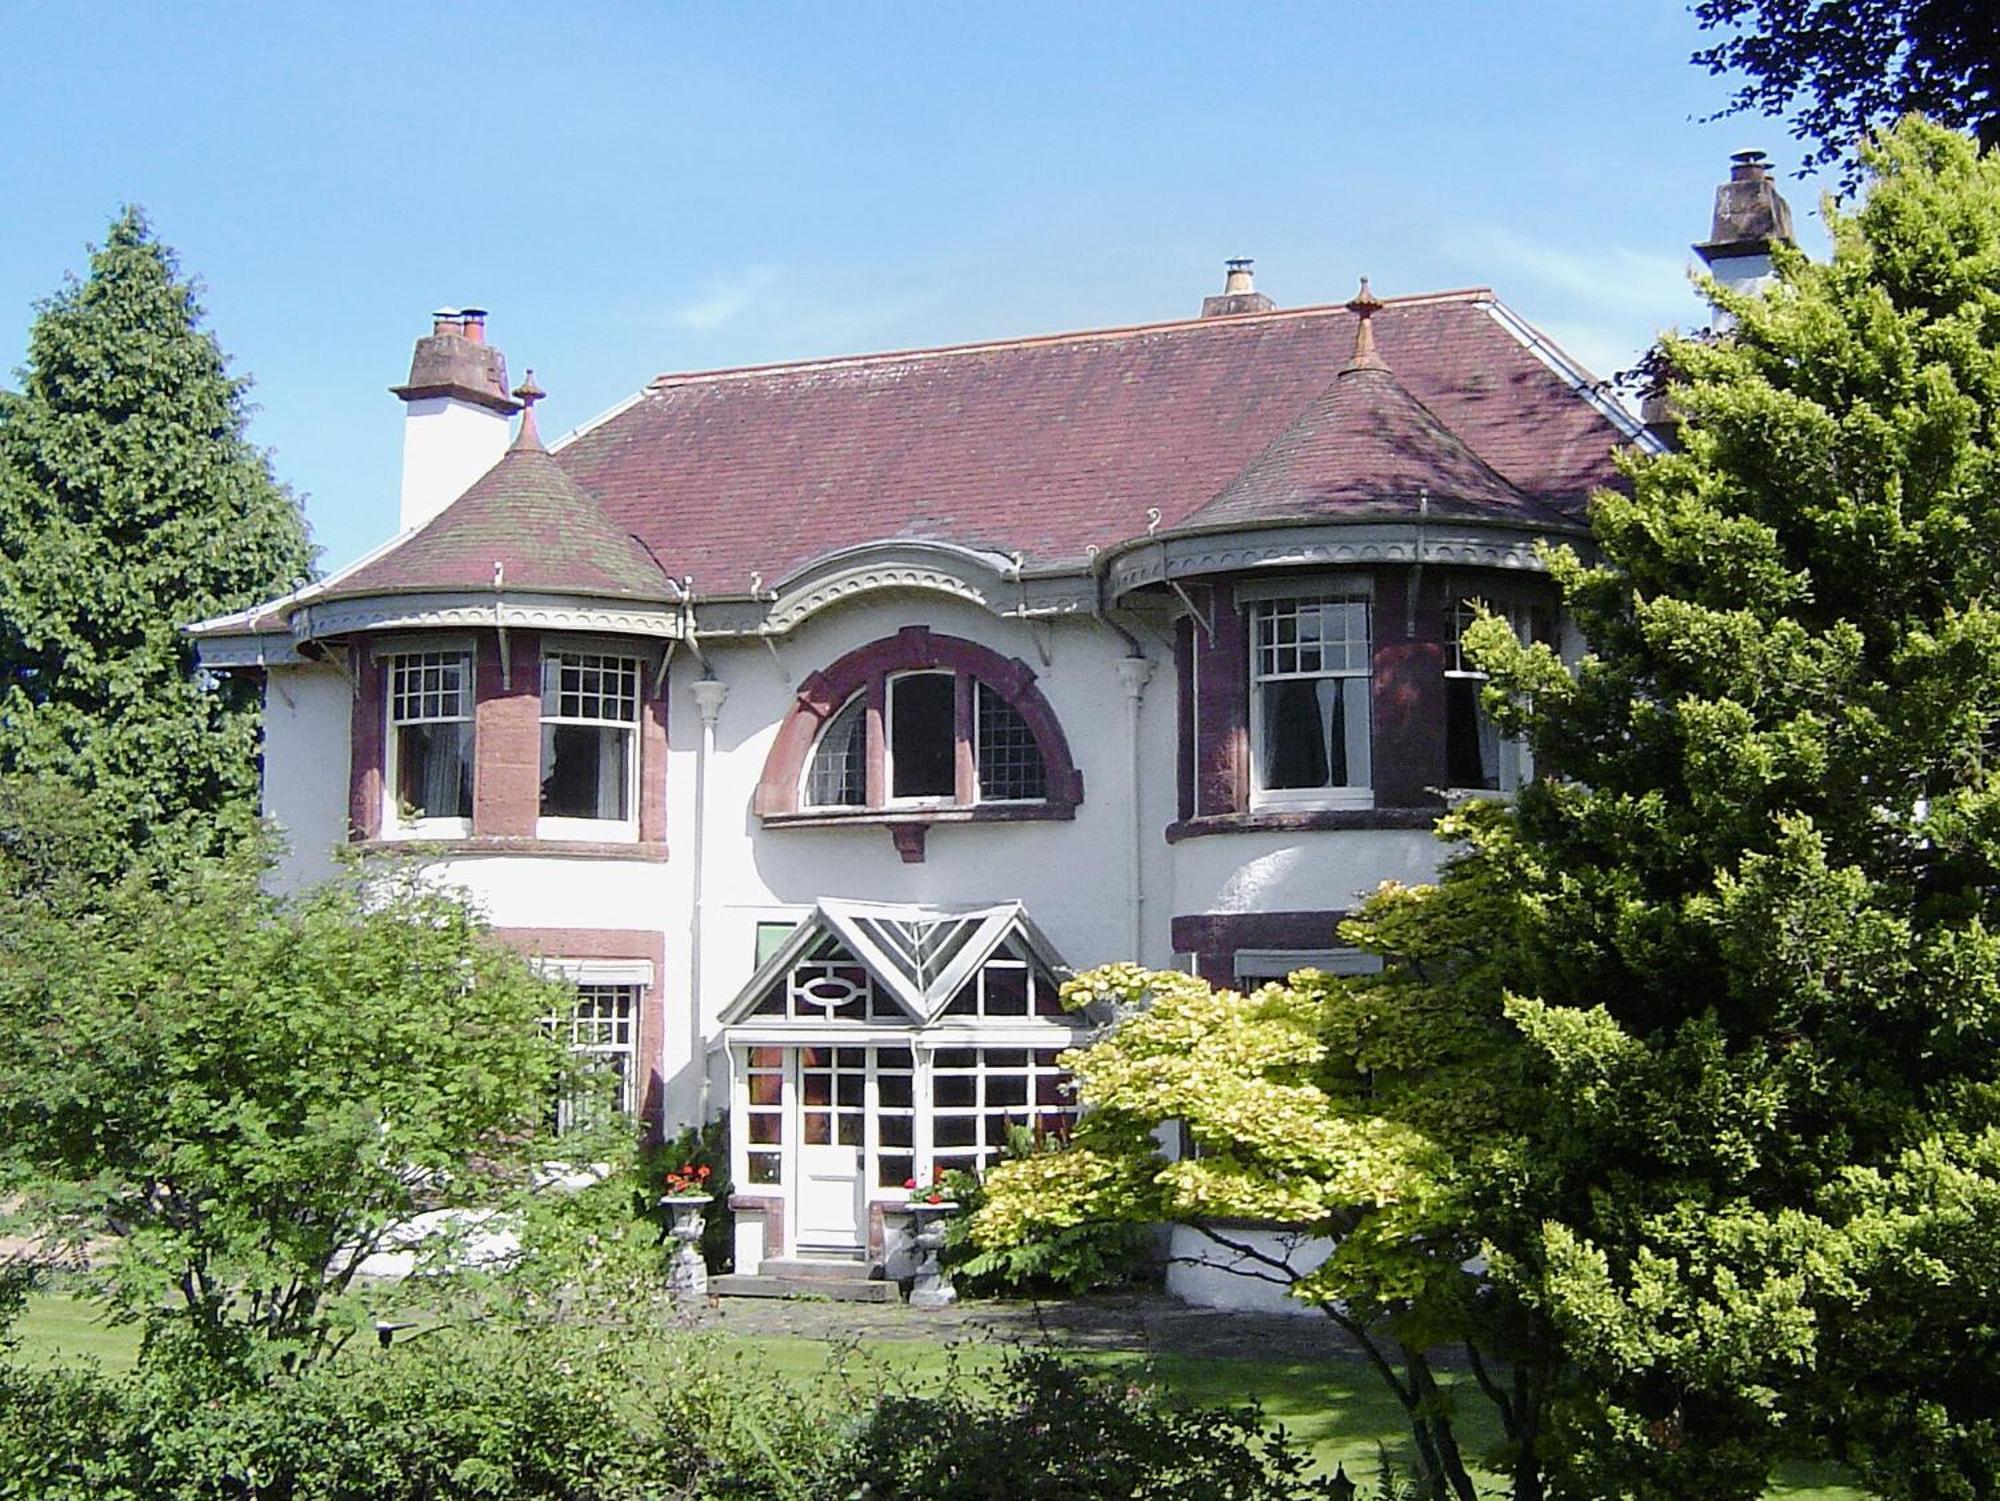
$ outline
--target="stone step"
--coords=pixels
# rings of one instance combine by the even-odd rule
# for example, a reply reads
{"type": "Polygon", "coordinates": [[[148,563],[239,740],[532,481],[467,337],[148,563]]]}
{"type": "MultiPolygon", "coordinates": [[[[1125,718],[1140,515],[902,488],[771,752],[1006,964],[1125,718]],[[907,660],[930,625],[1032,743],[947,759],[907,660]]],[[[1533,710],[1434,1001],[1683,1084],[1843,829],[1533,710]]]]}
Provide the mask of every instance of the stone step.
{"type": "Polygon", "coordinates": [[[709,1292],[722,1297],[808,1298],[848,1302],[893,1303],[900,1299],[896,1282],[850,1277],[844,1279],[821,1276],[800,1277],[761,1273],[756,1275],[730,1274],[710,1278],[709,1292]]]}
{"type": "Polygon", "coordinates": [[[760,1264],[759,1275],[838,1280],[871,1280],[881,1277],[880,1265],[869,1265],[858,1252],[849,1257],[827,1256],[767,1257],[760,1264]]]}

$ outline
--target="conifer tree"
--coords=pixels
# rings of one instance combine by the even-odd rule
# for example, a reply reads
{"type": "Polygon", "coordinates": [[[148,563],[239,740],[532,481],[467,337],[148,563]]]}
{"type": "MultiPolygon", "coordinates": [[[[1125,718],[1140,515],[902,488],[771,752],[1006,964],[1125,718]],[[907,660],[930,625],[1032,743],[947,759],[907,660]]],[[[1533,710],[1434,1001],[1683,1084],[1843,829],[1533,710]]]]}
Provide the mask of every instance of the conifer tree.
{"type": "Polygon", "coordinates": [[[312,555],[300,510],[245,435],[245,381],[231,376],[214,336],[203,330],[196,292],[138,210],[129,208],[116,220],[83,281],[72,280],[37,309],[20,392],[0,394],[0,774],[62,782],[82,792],[134,850],[160,838],[211,848],[255,806],[258,720],[255,686],[200,675],[182,626],[283,591],[306,578],[312,555]]]}
{"type": "MultiPolygon", "coordinates": [[[[1592,503],[1593,560],[1553,551],[1548,560],[1588,651],[1574,664],[1486,619],[1469,636],[1501,728],[1529,736],[1544,777],[1508,808],[1474,805],[1442,825],[1458,848],[1436,885],[1379,891],[1343,932],[1386,960],[1379,978],[1302,980],[1249,997],[1212,996],[1187,976],[1085,976],[1078,993],[1156,1001],[1081,1058],[1085,1114],[1073,1151],[995,1173],[975,1232],[997,1240],[1093,1216],[1281,1219],[1338,1234],[1342,1249],[1298,1288],[1386,1351],[1468,1342],[1479,1386],[1500,1410],[1515,1498],[1758,1498],[1780,1459],[1805,1450],[1844,1460],[1887,1498],[2000,1495],[2000,614],[2000,157],[1913,118],[1864,152],[1872,184],[1855,213],[1829,212],[1831,263],[1781,250],[1768,296],[1709,290],[1736,321],[1727,337],[1668,339],[1663,351],[1685,426],[1677,452],[1625,458],[1629,487],[1592,503]],[[1193,1162],[1160,1162],[1147,1133],[1175,1118],[1206,1148],[1193,1162]]],[[[1445,1403],[1409,1402],[1431,1495],[1470,1495],[1445,1403]]],[[[1420,1368],[1384,1375],[1421,1400],[1420,1368]]]]}

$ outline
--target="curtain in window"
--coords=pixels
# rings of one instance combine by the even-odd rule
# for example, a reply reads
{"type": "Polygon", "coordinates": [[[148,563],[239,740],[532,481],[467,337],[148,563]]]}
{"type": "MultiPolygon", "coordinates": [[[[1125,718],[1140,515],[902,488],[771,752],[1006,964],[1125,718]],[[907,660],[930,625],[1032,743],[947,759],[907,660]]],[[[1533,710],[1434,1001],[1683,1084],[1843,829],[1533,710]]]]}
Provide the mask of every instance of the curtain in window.
{"type": "Polygon", "coordinates": [[[1264,685],[1262,739],[1264,758],[1262,785],[1272,789],[1350,786],[1348,745],[1347,678],[1289,679],[1264,685]]]}

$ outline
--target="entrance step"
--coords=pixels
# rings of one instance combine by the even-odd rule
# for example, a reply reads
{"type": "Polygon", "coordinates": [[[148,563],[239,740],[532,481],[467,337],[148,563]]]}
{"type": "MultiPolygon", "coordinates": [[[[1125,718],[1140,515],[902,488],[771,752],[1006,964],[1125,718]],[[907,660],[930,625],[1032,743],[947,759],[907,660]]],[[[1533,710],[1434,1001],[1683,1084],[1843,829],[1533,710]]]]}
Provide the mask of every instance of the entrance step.
{"type": "Polygon", "coordinates": [[[899,1301],[899,1289],[895,1282],[854,1275],[863,1269],[860,1263],[847,1263],[845,1276],[779,1274],[772,1269],[781,1264],[767,1259],[758,1274],[731,1274],[711,1278],[709,1288],[712,1293],[724,1297],[806,1298],[848,1302],[893,1303],[899,1301]]]}
{"type": "Polygon", "coordinates": [[[858,1251],[849,1256],[821,1255],[775,1258],[765,1258],[761,1263],[758,1275],[835,1280],[878,1280],[882,1274],[880,1265],[869,1265],[858,1251]]]}

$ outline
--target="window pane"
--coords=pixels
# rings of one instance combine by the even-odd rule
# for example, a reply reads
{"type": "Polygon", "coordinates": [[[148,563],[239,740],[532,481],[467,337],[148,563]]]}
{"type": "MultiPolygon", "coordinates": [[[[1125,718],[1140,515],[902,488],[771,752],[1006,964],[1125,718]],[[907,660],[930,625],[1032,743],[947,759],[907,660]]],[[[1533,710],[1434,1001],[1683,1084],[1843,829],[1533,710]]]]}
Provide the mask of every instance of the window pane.
{"type": "Polygon", "coordinates": [[[990,1017],[1019,1017],[1028,1014],[1028,974],[1026,969],[989,964],[983,975],[985,994],[985,1014],[990,1017]]]}
{"type": "Polygon", "coordinates": [[[1499,787],[1499,739],[1497,730],[1481,707],[1480,698],[1485,679],[1478,677],[1454,676],[1446,678],[1446,712],[1447,783],[1452,788],[1495,789],[1499,787]]]}
{"type": "Polygon", "coordinates": [[[859,694],[834,716],[823,730],[811,764],[806,791],[806,803],[812,806],[862,806],[866,800],[866,697],[859,694]]]}
{"type": "Polygon", "coordinates": [[[883,1115],[878,1121],[880,1142],[883,1147],[909,1147],[912,1142],[912,1118],[907,1115],[883,1115]]]}
{"type": "Polygon", "coordinates": [[[1002,695],[982,682],[976,687],[977,709],[976,735],[979,795],[982,800],[1040,800],[1047,796],[1046,773],[1040,750],[1025,719],[1002,695]]]}
{"type": "Polygon", "coordinates": [[[782,1076],[773,1074],[751,1075],[747,1081],[749,1103],[756,1105],[778,1106],[782,1099],[782,1076]]]}
{"type": "Polygon", "coordinates": [[[839,1113],[837,1119],[838,1144],[846,1146],[863,1146],[864,1128],[864,1117],[859,1111],[839,1113]]]}
{"type": "Polygon", "coordinates": [[[775,1113],[753,1112],[750,1116],[749,1140],[755,1143],[773,1144],[782,1143],[782,1116],[775,1113]]]}
{"type": "Polygon", "coordinates": [[[1367,678],[1318,677],[1284,679],[1262,685],[1262,747],[1261,786],[1271,789],[1367,786],[1368,742],[1367,678]]]}
{"type": "Polygon", "coordinates": [[[877,1085],[880,1104],[885,1108],[910,1108],[912,1101],[912,1082],[910,1076],[885,1074],[878,1077],[877,1085]]]}
{"type": "Polygon", "coordinates": [[[890,681],[890,752],[893,765],[892,796],[899,798],[952,797],[956,789],[954,721],[955,677],[946,673],[922,673],[899,676],[890,681]]]}
{"type": "Polygon", "coordinates": [[[883,1154],[878,1161],[878,1186],[895,1188],[901,1187],[914,1178],[914,1160],[910,1155],[896,1154],[883,1154]]]}
{"type": "Polygon", "coordinates": [[[631,730],[595,726],[545,723],[542,728],[540,813],[544,816],[586,819],[624,820],[630,816],[630,758],[632,735],[631,730]]]}
{"type": "Polygon", "coordinates": [[[908,1072],[913,1068],[912,1054],[908,1048],[898,1048],[884,1047],[877,1050],[877,1068],[884,1071],[893,1070],[908,1072]]]}
{"type": "Polygon", "coordinates": [[[470,721],[439,721],[397,726],[396,732],[397,798],[399,808],[412,818],[470,818],[472,814],[472,775],[473,727],[470,721]]]}
{"type": "Polygon", "coordinates": [[[937,1118],[933,1124],[933,1138],[936,1145],[944,1147],[975,1145],[977,1129],[977,1116],[948,1116],[937,1118]]]}
{"type": "Polygon", "coordinates": [[[749,1156],[749,1179],[753,1184],[774,1185],[782,1181],[782,1155],[777,1153],[751,1152],[749,1156]]]}
{"type": "Polygon", "coordinates": [[[945,1074],[935,1077],[933,1089],[935,1103],[941,1106],[971,1106],[977,1103],[976,1091],[977,1081],[973,1075],[954,1075],[945,1074]]]}

